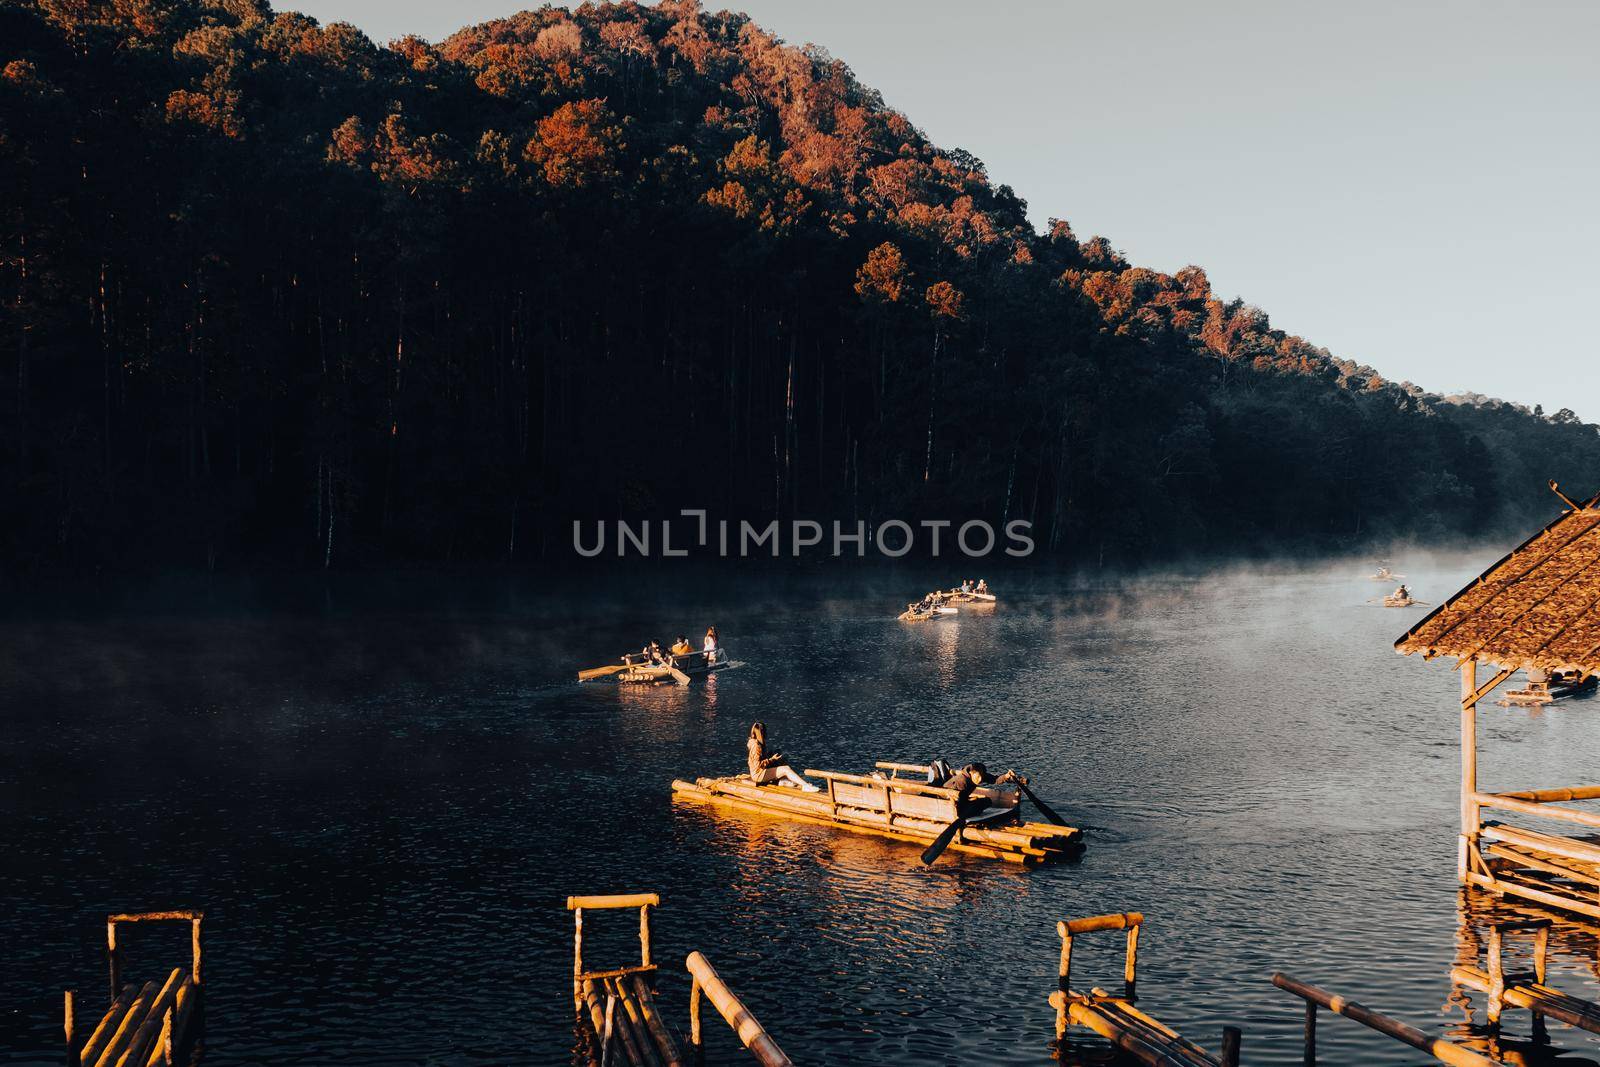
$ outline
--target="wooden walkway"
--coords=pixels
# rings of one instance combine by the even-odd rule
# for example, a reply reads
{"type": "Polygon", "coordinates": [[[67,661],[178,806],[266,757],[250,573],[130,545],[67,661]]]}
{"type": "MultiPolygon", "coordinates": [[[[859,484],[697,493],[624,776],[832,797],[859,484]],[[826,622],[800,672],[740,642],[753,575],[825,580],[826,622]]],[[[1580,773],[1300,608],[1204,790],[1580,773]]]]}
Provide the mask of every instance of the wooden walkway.
{"type": "Polygon", "coordinates": [[[1065,1039],[1069,1026],[1078,1025],[1090,1030],[1149,1067],[1238,1067],[1241,1031],[1233,1027],[1224,1027],[1220,1055],[1214,1057],[1167,1026],[1134,1006],[1136,979],[1138,935],[1144,917],[1139,913],[1118,913],[1060,922],[1056,928],[1062,942],[1058,988],[1048,1000],[1056,1010],[1056,1032],[1058,1044],[1065,1039]],[[1085,993],[1071,989],[1071,962],[1074,937],[1092,932],[1126,930],[1126,946],[1123,995],[1117,996],[1095,986],[1085,993]]]}
{"type": "Polygon", "coordinates": [[[111,914],[107,919],[107,948],[110,976],[110,1002],[97,1024],[86,1036],[78,1025],[78,996],[70,989],[64,996],[64,1028],[68,1063],[76,1067],[167,1067],[194,1062],[194,1046],[199,1030],[201,1006],[201,930],[203,915],[200,911],[178,911],[111,914]],[[148,922],[182,922],[190,924],[192,955],[189,972],[175,967],[162,982],[122,983],[123,950],[117,939],[118,926],[148,922]]]}

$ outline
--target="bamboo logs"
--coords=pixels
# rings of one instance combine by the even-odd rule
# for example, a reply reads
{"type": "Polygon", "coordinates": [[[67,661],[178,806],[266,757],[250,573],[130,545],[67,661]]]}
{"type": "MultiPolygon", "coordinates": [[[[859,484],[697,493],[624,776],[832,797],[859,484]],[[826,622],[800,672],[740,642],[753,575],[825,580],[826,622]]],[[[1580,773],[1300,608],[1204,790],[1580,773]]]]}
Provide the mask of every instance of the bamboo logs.
{"type": "Polygon", "coordinates": [[[687,956],[686,967],[694,982],[691,994],[691,1013],[692,1039],[698,1054],[703,1055],[702,1032],[699,1020],[699,1006],[702,995],[711,1002],[746,1047],[764,1067],[793,1067],[792,1062],[738,998],[726,985],[706,958],[698,951],[687,956]]]}

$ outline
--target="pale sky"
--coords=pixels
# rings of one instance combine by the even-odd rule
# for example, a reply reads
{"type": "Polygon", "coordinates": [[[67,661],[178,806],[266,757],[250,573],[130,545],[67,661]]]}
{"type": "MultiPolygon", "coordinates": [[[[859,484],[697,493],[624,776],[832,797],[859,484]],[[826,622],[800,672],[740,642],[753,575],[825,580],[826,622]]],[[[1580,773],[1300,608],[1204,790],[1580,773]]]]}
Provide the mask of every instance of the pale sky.
{"type": "MultiPolygon", "coordinates": [[[[745,0],[735,6],[792,44],[820,43],[943,147],[964,147],[1028,202],[1034,224],[1065,217],[1082,239],[1103,234],[1135,264],[1170,272],[1192,262],[1205,268],[1217,293],[1261,306],[1274,324],[1348,358],[1437,392],[1475,391],[1600,421],[1597,281],[1585,266],[1600,243],[1600,2],[1283,2],[1279,0],[1151,0],[1134,4],[1056,0],[745,0]]],[[[352,21],[380,42],[412,32],[436,41],[457,28],[530,6],[492,0],[280,0],[322,21],[352,21]]]]}

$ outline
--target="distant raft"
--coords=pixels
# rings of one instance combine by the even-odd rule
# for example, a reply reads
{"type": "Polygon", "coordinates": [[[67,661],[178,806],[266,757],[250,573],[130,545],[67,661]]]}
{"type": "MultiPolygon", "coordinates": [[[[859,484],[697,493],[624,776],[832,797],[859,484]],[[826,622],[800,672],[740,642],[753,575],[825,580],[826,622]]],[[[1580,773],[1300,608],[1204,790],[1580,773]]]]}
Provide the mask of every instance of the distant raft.
{"type": "MultiPolygon", "coordinates": [[[[757,785],[746,775],[673,781],[674,797],[771,815],[793,821],[829,825],[855,833],[867,834],[927,846],[957,819],[956,791],[897,776],[899,771],[927,772],[918,765],[879,762],[876,766],[894,774],[866,776],[807,769],[804,775],[826,781],[826,791],[811,793],[780,785],[757,785]]],[[[1077,858],[1084,850],[1083,836],[1079,828],[1021,821],[1019,809],[1020,793],[1013,784],[977,788],[973,793],[990,801],[990,808],[970,818],[948,847],[951,851],[1027,865],[1077,858]]]]}
{"type": "Polygon", "coordinates": [[[687,684],[692,678],[731,667],[733,663],[726,649],[718,649],[712,652],[693,652],[680,655],[663,654],[659,662],[643,652],[622,655],[620,663],[604,667],[587,669],[578,672],[578,680],[582,682],[612,677],[620,683],[657,685],[670,683],[687,684]]]}
{"type": "Polygon", "coordinates": [[[956,608],[945,606],[924,609],[914,606],[909,608],[898,616],[900,621],[911,622],[917,622],[956,616],[959,612],[956,608]]]}
{"type": "Polygon", "coordinates": [[[981,593],[971,590],[964,591],[958,588],[939,594],[951,603],[967,605],[977,608],[994,606],[997,602],[997,598],[994,594],[986,592],[981,593]]]}
{"type": "Polygon", "coordinates": [[[1600,684],[1600,677],[1574,672],[1558,672],[1551,674],[1541,674],[1538,678],[1530,677],[1526,688],[1518,690],[1509,690],[1498,704],[1503,707],[1521,706],[1526,707],[1538,707],[1575,696],[1586,695],[1595,691],[1600,684]]]}

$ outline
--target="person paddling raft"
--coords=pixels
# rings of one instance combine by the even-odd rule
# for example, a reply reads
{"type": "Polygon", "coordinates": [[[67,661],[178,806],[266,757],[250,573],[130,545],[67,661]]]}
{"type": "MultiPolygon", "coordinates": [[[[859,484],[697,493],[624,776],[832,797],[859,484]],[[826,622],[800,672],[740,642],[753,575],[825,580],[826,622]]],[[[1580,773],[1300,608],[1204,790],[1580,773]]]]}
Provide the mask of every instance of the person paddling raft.
{"type": "Polygon", "coordinates": [[[768,754],[765,727],[761,721],[752,723],[747,743],[747,765],[750,777],[757,785],[773,783],[788,784],[807,792],[819,792],[819,788],[808,782],[790,767],[781,753],[768,754]]]}
{"type": "Polygon", "coordinates": [[[968,817],[980,813],[991,806],[988,798],[972,796],[977,788],[1002,784],[1017,781],[1018,777],[1014,771],[1008,771],[997,777],[992,777],[982,763],[970,763],[941,783],[943,788],[957,791],[956,808],[958,817],[968,817]]]}

